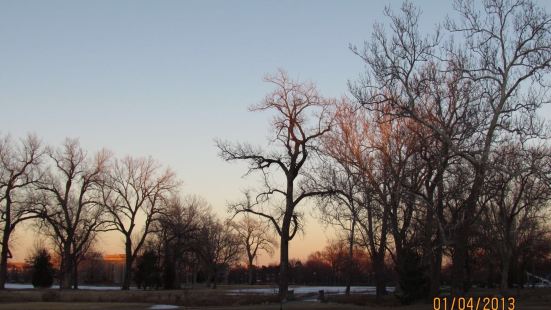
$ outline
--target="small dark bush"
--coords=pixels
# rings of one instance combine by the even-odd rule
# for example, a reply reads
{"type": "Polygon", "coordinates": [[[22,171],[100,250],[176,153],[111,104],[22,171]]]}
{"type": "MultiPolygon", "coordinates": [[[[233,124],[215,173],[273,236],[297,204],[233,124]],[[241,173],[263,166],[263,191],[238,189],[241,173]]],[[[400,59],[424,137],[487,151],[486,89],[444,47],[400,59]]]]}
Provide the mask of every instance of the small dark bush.
{"type": "Polygon", "coordinates": [[[35,288],[48,288],[52,286],[54,279],[54,269],[52,264],[50,260],[51,258],[49,252],[44,248],[42,248],[37,250],[33,257],[32,256],[30,260],[32,268],[32,283],[35,288]]]}
{"type": "Polygon", "coordinates": [[[425,298],[427,296],[429,289],[429,281],[426,275],[426,269],[422,264],[421,258],[419,254],[413,250],[408,249],[403,252],[401,261],[397,267],[397,271],[400,277],[399,284],[399,288],[395,294],[402,304],[410,304],[415,301],[425,298]]]}
{"type": "Polygon", "coordinates": [[[144,290],[148,288],[154,288],[158,289],[161,284],[161,274],[160,269],[158,263],[158,257],[154,250],[147,250],[138,258],[136,266],[136,270],[134,274],[134,280],[138,287],[139,288],[143,288],[144,290]]]}

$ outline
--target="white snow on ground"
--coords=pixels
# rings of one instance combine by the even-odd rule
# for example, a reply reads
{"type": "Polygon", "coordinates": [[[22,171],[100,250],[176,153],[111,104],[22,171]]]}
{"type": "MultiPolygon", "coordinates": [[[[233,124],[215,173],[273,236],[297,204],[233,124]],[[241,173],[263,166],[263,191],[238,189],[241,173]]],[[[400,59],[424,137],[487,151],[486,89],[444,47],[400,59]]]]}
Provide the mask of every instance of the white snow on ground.
{"type": "MultiPolygon", "coordinates": [[[[99,286],[83,285],[79,285],[79,289],[86,290],[119,290],[122,288],[119,286],[99,286]]],[[[6,283],[5,287],[9,289],[34,289],[33,285],[31,284],[8,283],[7,283],[6,283]]],[[[59,289],[59,285],[54,285],[50,288],[55,289],[59,289]]]]}
{"type": "Polygon", "coordinates": [[[171,305],[157,304],[159,305],[154,305],[149,308],[150,309],[160,310],[171,309],[178,309],[179,307],[175,305],[171,305]]]}
{"type": "MultiPolygon", "coordinates": [[[[289,290],[293,290],[295,294],[300,294],[317,293],[321,290],[324,290],[325,294],[344,294],[347,287],[329,286],[304,286],[302,287],[290,287],[289,290]]],[[[237,289],[229,290],[230,294],[276,294],[279,288],[275,287],[276,288],[251,288],[237,289]]],[[[376,290],[375,286],[351,286],[351,293],[362,294],[375,294],[376,290]]],[[[387,287],[387,292],[394,292],[394,287],[387,287]]]]}
{"type": "MultiPolygon", "coordinates": [[[[346,288],[343,286],[293,286],[288,289],[293,290],[295,294],[302,294],[317,293],[321,290],[324,290],[325,294],[344,294],[346,288]]],[[[248,288],[227,290],[229,295],[252,294],[277,294],[279,288],[275,287],[269,288],[263,287],[265,288],[248,288]]],[[[367,294],[374,295],[376,288],[373,286],[351,286],[351,292],[357,294],[367,294]]],[[[79,285],[79,289],[84,290],[121,290],[120,286],[103,286],[79,285]]],[[[9,289],[35,289],[31,284],[6,283],[5,287],[9,289]]],[[[387,292],[394,292],[394,287],[387,287],[387,292]]],[[[59,285],[53,285],[51,289],[59,289],[59,285]]],[[[151,308],[154,309],[175,309],[173,308],[151,308]]],[[[171,306],[169,305],[154,305],[157,306],[171,306]]],[[[130,289],[136,289],[135,287],[130,289]]]]}

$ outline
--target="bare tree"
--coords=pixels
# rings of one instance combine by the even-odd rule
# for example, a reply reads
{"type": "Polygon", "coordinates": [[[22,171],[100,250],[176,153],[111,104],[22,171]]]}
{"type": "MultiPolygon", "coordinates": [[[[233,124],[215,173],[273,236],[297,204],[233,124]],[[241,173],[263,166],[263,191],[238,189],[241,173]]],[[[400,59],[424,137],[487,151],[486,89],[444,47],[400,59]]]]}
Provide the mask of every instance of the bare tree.
{"type": "MultiPolygon", "coordinates": [[[[271,256],[274,252],[274,247],[277,243],[271,234],[271,229],[266,223],[252,218],[249,214],[245,214],[239,221],[233,223],[235,229],[243,248],[246,252],[246,256],[248,272],[248,281],[250,285],[254,284],[253,278],[255,266],[254,263],[255,258],[257,258],[261,251],[263,251],[271,256]]],[[[250,197],[248,193],[246,193],[248,201],[250,201],[250,197]]]]}
{"type": "Polygon", "coordinates": [[[353,276],[354,248],[357,244],[358,233],[357,222],[360,216],[361,208],[358,204],[357,198],[361,190],[359,179],[361,178],[360,173],[348,157],[342,157],[342,148],[346,141],[350,141],[349,136],[356,134],[350,124],[357,120],[354,107],[349,102],[343,102],[336,108],[335,125],[332,131],[323,137],[322,152],[325,158],[318,170],[316,180],[321,185],[334,193],[330,195],[317,197],[320,214],[320,220],[324,223],[337,227],[345,233],[348,247],[348,255],[346,263],[346,287],[345,294],[349,295],[353,276]]]}
{"type": "Polygon", "coordinates": [[[242,249],[241,241],[230,222],[221,222],[212,215],[208,214],[203,220],[203,224],[199,232],[196,245],[196,252],[204,264],[207,271],[207,286],[216,289],[218,272],[220,267],[226,268],[228,272],[230,265],[239,260],[242,249]]]}
{"type": "Polygon", "coordinates": [[[282,300],[286,300],[288,289],[288,243],[293,239],[300,227],[300,214],[296,208],[306,198],[327,194],[327,191],[309,188],[304,180],[310,155],[319,143],[319,138],[330,130],[330,120],[328,116],[329,108],[334,102],[320,96],[313,84],[300,83],[290,80],[285,72],[281,71],[276,75],[267,77],[265,80],[275,85],[276,90],[268,95],[261,104],[252,107],[251,111],[273,111],[275,115],[273,121],[273,144],[279,148],[268,151],[245,144],[231,144],[219,141],[217,143],[222,158],[227,161],[244,160],[249,163],[249,172],[256,171],[261,172],[264,178],[264,190],[257,195],[254,203],[250,205],[246,203],[235,204],[234,213],[247,212],[263,217],[272,223],[280,238],[280,258],[279,295],[282,300]],[[278,205],[266,206],[269,202],[273,202],[279,197],[282,201],[282,206],[278,205]],[[274,180],[272,176],[273,171],[280,173],[279,178],[274,180]]]}
{"type": "MultiPolygon", "coordinates": [[[[530,1],[519,0],[511,1],[488,0],[483,2],[481,12],[476,9],[471,1],[457,1],[455,7],[462,18],[460,23],[449,22],[448,28],[451,32],[463,34],[466,41],[467,55],[454,52],[456,61],[465,63],[460,66],[463,75],[482,87],[482,98],[479,110],[484,111],[485,120],[479,130],[480,136],[478,147],[468,153],[466,157],[472,164],[475,173],[469,195],[464,204],[464,213],[468,214],[473,212],[489,166],[491,152],[503,133],[514,133],[522,139],[539,137],[541,128],[535,114],[542,105],[549,102],[547,79],[551,62],[551,17],[547,12],[530,1]]],[[[471,224],[467,220],[460,228],[460,239],[455,238],[457,255],[454,259],[454,274],[457,278],[455,288],[465,283],[462,270],[467,258],[467,238],[471,224]]]]}
{"type": "Polygon", "coordinates": [[[169,289],[180,288],[181,277],[180,277],[184,255],[194,252],[196,239],[200,231],[202,225],[202,221],[209,211],[209,204],[199,196],[187,196],[182,199],[178,197],[173,197],[165,203],[167,203],[155,224],[156,228],[154,228],[156,240],[154,242],[160,245],[163,258],[163,285],[165,289],[169,289]]]}
{"type": "Polygon", "coordinates": [[[415,132],[419,126],[410,120],[391,117],[378,111],[367,111],[349,103],[338,105],[336,113],[334,130],[325,138],[324,149],[325,153],[332,158],[336,165],[328,168],[326,175],[320,179],[335,189],[335,195],[325,200],[326,204],[321,204],[326,219],[341,226],[349,232],[349,250],[350,260],[353,252],[354,238],[359,234],[363,243],[368,249],[376,269],[377,289],[377,296],[385,295],[385,254],[389,253],[394,262],[399,274],[404,270],[404,253],[408,254],[413,244],[414,231],[412,226],[419,207],[418,201],[412,191],[421,185],[421,170],[417,159],[420,143],[415,132]]]}
{"type": "Polygon", "coordinates": [[[8,135],[0,138],[0,223],[2,223],[2,237],[1,242],[2,248],[0,256],[0,289],[3,289],[7,278],[7,264],[8,260],[11,256],[9,249],[9,245],[11,234],[19,223],[37,217],[36,213],[29,209],[31,204],[28,200],[28,189],[40,180],[42,173],[40,165],[43,157],[44,150],[40,142],[37,137],[30,135],[18,142],[14,142],[8,135]]]}
{"type": "Polygon", "coordinates": [[[486,224],[490,224],[491,241],[490,245],[500,257],[501,265],[501,277],[500,288],[504,293],[508,287],[508,277],[514,253],[518,247],[522,235],[530,230],[532,224],[538,221],[546,211],[545,207],[551,197],[551,188],[548,182],[550,174],[549,168],[551,156],[548,149],[543,147],[531,147],[524,151],[521,145],[512,145],[502,146],[492,154],[495,159],[491,169],[488,174],[486,190],[483,196],[487,202],[484,214],[484,220],[486,224]]]}
{"type": "Polygon", "coordinates": [[[50,148],[47,153],[52,162],[52,166],[38,186],[44,196],[38,213],[42,219],[46,233],[58,247],[61,260],[61,270],[60,287],[64,289],[71,288],[72,284],[76,289],[76,271],[80,258],[85,254],[97,232],[104,229],[106,221],[104,215],[104,211],[99,202],[98,187],[108,167],[108,161],[111,155],[106,151],[100,151],[93,158],[89,158],[86,153],[81,147],[77,139],[66,139],[62,146],[56,149],[50,148]]]}
{"type": "Polygon", "coordinates": [[[125,242],[125,252],[126,256],[124,277],[122,286],[122,290],[128,290],[131,285],[133,264],[147,237],[153,230],[153,223],[161,213],[162,207],[166,205],[165,201],[179,185],[174,173],[169,169],[162,170],[160,165],[151,158],[138,158],[126,157],[115,162],[110,174],[102,184],[102,202],[110,216],[111,228],[123,234],[125,242]],[[143,227],[139,227],[138,221],[143,218],[144,222],[143,227]]]}
{"type": "Polygon", "coordinates": [[[346,234],[347,254],[346,285],[345,294],[350,296],[350,289],[353,277],[354,249],[357,243],[358,232],[357,228],[360,209],[356,198],[360,189],[357,182],[358,177],[353,174],[350,170],[345,168],[341,170],[335,167],[327,167],[321,170],[320,181],[330,182],[326,185],[328,189],[331,189],[336,193],[331,196],[320,197],[318,204],[321,222],[336,227],[346,234]]]}

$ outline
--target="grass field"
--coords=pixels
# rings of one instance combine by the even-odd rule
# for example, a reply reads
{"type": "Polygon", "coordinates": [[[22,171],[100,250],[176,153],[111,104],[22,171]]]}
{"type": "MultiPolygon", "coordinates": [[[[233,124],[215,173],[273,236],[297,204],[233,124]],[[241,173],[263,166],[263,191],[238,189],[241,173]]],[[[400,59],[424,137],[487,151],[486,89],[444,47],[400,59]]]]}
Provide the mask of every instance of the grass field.
{"type": "MultiPolygon", "coordinates": [[[[67,291],[51,290],[12,290],[0,291],[0,309],[27,309],[31,310],[74,309],[78,310],[99,309],[125,310],[130,309],[149,309],[153,305],[179,305],[181,309],[245,309],[249,310],[258,309],[281,309],[275,295],[257,295],[253,294],[237,295],[228,295],[227,291],[243,287],[229,286],[222,286],[215,290],[200,288],[182,290],[160,291],[118,291],[108,290],[104,291],[90,290],[67,291]]],[[[339,309],[350,310],[359,309],[386,310],[390,309],[411,310],[432,310],[432,303],[421,303],[405,306],[400,305],[394,296],[386,296],[380,302],[376,302],[374,296],[364,295],[353,295],[349,297],[341,295],[328,295],[329,303],[323,303],[300,300],[304,299],[311,300],[316,298],[316,295],[297,296],[298,300],[285,303],[282,309],[317,309],[324,310],[339,309]]],[[[551,289],[540,289],[513,290],[507,296],[515,296],[517,301],[516,309],[525,310],[551,310],[551,289]]],[[[496,296],[497,292],[493,290],[476,289],[472,292],[471,296],[496,296]]]]}

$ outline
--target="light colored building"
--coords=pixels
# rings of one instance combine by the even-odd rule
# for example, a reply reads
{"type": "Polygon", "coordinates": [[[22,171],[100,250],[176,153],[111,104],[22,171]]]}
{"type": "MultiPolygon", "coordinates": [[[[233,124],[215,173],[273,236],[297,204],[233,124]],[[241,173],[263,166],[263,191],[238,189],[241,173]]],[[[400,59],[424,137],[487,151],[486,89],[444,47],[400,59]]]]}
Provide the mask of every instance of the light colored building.
{"type": "Polygon", "coordinates": [[[126,255],[124,254],[108,254],[103,256],[103,260],[105,265],[105,269],[106,277],[109,281],[115,284],[121,284],[123,281],[125,267],[125,263],[126,255]]]}

